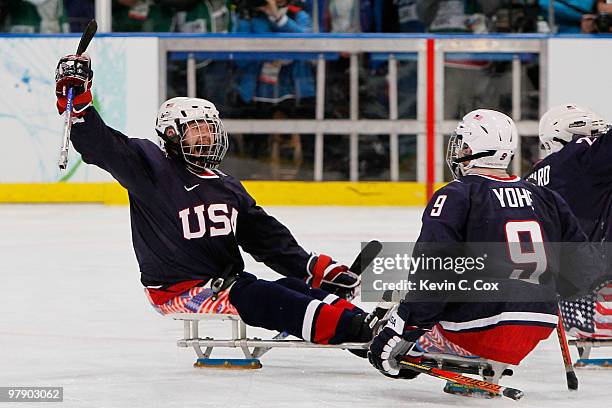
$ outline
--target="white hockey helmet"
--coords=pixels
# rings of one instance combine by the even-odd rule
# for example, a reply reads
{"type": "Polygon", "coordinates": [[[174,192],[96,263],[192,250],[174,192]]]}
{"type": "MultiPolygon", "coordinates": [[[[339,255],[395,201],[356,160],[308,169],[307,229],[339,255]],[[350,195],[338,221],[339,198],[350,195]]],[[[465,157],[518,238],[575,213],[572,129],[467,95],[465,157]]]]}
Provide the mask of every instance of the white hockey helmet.
{"type": "Polygon", "coordinates": [[[518,132],[514,121],[506,115],[498,111],[483,109],[479,109],[466,114],[457,126],[455,132],[450,138],[447,150],[447,163],[455,178],[465,174],[467,170],[475,167],[484,168],[506,169],[512,159],[514,152],[518,145],[518,132]]]}
{"type": "Polygon", "coordinates": [[[547,111],[542,117],[539,123],[539,137],[542,148],[549,154],[559,151],[564,146],[572,140],[575,135],[584,136],[598,136],[607,132],[608,126],[604,121],[602,117],[585,107],[581,107],[575,104],[569,103],[554,107],[547,111]]]}
{"type": "Polygon", "coordinates": [[[160,143],[168,155],[184,162],[188,168],[196,172],[200,172],[207,169],[213,169],[219,166],[228,149],[228,138],[222,122],[219,117],[219,113],[214,104],[207,100],[198,98],[176,97],[163,102],[158,112],[155,128],[160,139],[160,143]]]}

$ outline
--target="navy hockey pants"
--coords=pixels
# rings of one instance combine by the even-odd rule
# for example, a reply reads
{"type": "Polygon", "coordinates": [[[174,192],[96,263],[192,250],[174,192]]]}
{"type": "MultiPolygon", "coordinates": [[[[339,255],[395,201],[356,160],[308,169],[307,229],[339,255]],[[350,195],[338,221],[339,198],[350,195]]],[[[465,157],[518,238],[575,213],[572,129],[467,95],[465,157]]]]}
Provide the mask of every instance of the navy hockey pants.
{"type": "Polygon", "coordinates": [[[349,324],[353,317],[364,312],[349,302],[320,289],[312,289],[304,282],[296,278],[287,277],[274,281],[269,281],[258,279],[250,273],[242,272],[230,291],[229,300],[246,324],[253,326],[279,331],[285,331],[295,336],[311,342],[326,344],[336,344],[352,340],[348,334],[349,324]]]}

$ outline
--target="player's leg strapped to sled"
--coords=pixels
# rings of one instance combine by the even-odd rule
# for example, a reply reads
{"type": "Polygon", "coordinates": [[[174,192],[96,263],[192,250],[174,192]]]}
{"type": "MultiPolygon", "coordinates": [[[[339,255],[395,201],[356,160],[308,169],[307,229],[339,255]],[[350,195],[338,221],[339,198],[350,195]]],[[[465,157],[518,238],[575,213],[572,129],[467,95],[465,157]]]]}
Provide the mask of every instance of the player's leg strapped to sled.
{"type": "Polygon", "coordinates": [[[209,284],[193,288],[157,306],[150,294],[150,289],[146,291],[149,298],[158,312],[184,322],[184,338],[178,341],[178,347],[193,347],[198,356],[197,367],[217,366],[244,368],[261,368],[258,358],[272,347],[320,347],[365,350],[372,333],[364,332],[363,322],[367,314],[349,302],[325,291],[311,288],[302,281],[294,278],[283,278],[273,282],[258,279],[249,273],[242,272],[230,288],[216,292],[209,284]],[[228,339],[199,338],[199,323],[208,320],[229,320],[232,325],[232,337],[228,339]],[[246,337],[246,324],[283,332],[274,339],[265,340],[246,337]],[[242,348],[245,359],[210,359],[214,347],[242,348]],[[304,340],[284,340],[285,334],[293,335],[304,340]]]}
{"type": "MultiPolygon", "coordinates": [[[[302,280],[294,278],[282,278],[273,282],[259,279],[246,271],[226,279],[216,279],[185,290],[191,283],[186,282],[161,291],[149,288],[145,289],[148,298],[158,312],[184,322],[184,338],[178,341],[178,347],[192,347],[198,356],[196,367],[259,368],[261,364],[258,358],[274,347],[337,348],[351,350],[355,354],[365,357],[368,342],[371,338],[378,318],[383,316],[387,309],[380,307],[373,313],[368,314],[345,299],[321,289],[312,287],[302,280]],[[223,340],[199,337],[199,323],[204,320],[229,320],[232,325],[232,338],[223,340]],[[214,347],[242,348],[245,359],[210,359],[214,347]],[[281,332],[273,338],[266,340],[247,338],[246,331],[247,324],[281,332]],[[285,340],[290,334],[303,340],[285,340]]],[[[359,275],[378,253],[382,247],[376,240],[366,245],[349,269],[359,275]]],[[[315,265],[313,276],[328,275],[323,272],[317,274],[315,265]]],[[[321,282],[313,282],[318,286],[321,282]]]]}
{"type": "MultiPolygon", "coordinates": [[[[312,289],[299,279],[283,278],[275,282],[259,280],[245,272],[231,289],[223,289],[217,294],[210,284],[193,288],[160,305],[155,305],[147,289],[148,297],[157,312],[183,322],[185,335],[177,343],[178,347],[193,348],[198,356],[195,367],[250,368],[262,368],[259,358],[273,347],[307,348],[333,348],[366,351],[368,342],[344,342],[356,332],[349,327],[353,317],[362,311],[349,302],[318,289],[312,289]],[[253,292],[260,299],[265,299],[270,289],[276,293],[275,299],[282,298],[284,290],[301,292],[307,304],[306,313],[318,318],[301,327],[289,327],[285,330],[275,324],[274,319],[269,319],[266,312],[267,307],[278,307],[276,302],[272,305],[259,304],[255,309],[249,301],[232,303],[232,297],[241,297],[241,291],[253,292]],[[201,322],[204,326],[211,320],[231,322],[231,338],[221,339],[201,336],[201,322]],[[262,321],[266,321],[266,328],[283,332],[269,339],[247,338],[247,323],[262,326],[262,321]],[[210,358],[214,348],[240,348],[245,358],[210,358]],[[287,331],[299,338],[317,341],[286,340],[287,331]],[[318,321],[324,330],[316,330],[318,321]],[[335,328],[328,323],[337,323],[335,328]],[[307,338],[305,330],[311,333],[307,338]]],[[[508,369],[508,364],[480,358],[445,338],[438,326],[418,339],[416,346],[419,356],[417,363],[455,373],[477,375],[495,385],[503,375],[512,375],[512,370],[508,369]]],[[[473,396],[490,397],[495,394],[449,381],[443,390],[448,393],[473,396]]],[[[286,292],[289,309],[295,309],[292,305],[295,294],[286,292]]],[[[380,310],[387,311],[394,302],[387,302],[379,304],[380,310]]],[[[419,375],[413,372],[412,377],[419,375]]]]}

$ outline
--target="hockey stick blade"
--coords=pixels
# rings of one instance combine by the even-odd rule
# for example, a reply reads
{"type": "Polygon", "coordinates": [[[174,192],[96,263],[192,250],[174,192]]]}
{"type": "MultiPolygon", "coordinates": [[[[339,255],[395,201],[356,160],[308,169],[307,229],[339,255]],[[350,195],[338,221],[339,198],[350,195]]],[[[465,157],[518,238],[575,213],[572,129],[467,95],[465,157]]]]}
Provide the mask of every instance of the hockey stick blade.
{"type": "Polygon", "coordinates": [[[403,359],[398,362],[403,366],[417,372],[456,383],[462,385],[475,388],[498,395],[502,395],[513,400],[520,400],[525,394],[520,390],[491,383],[487,381],[471,378],[458,373],[451,372],[413,362],[409,360],[403,359]]]}
{"type": "Polygon", "coordinates": [[[88,22],[88,23],[81,37],[80,41],[78,45],[76,54],[79,55],[83,54],[87,49],[97,30],[97,22],[93,19],[88,22]]]}
{"type": "Polygon", "coordinates": [[[556,329],[559,343],[563,360],[564,367],[566,372],[566,378],[567,386],[568,390],[573,391],[578,390],[578,380],[576,375],[574,371],[569,347],[565,333],[563,319],[560,308],[558,312],[559,321],[556,329]]]}
{"type": "Polygon", "coordinates": [[[372,240],[365,245],[361,251],[357,256],[352,264],[349,269],[351,271],[359,275],[363,273],[367,267],[371,264],[381,251],[383,247],[381,243],[376,240],[372,240]]]}
{"type": "Polygon", "coordinates": [[[566,377],[568,389],[574,391],[578,389],[578,380],[576,375],[574,371],[569,371],[571,372],[566,372],[566,377]]]}

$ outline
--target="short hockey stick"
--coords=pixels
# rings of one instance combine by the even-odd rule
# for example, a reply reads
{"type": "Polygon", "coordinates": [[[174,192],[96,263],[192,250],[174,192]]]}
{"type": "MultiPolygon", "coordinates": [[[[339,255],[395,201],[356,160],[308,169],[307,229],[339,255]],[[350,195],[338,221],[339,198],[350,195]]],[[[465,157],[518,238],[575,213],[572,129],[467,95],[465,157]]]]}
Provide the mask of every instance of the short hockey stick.
{"type": "Polygon", "coordinates": [[[501,386],[487,381],[471,378],[458,373],[451,372],[432,367],[414,362],[405,358],[398,361],[401,365],[411,370],[434,377],[446,380],[458,384],[469,387],[476,388],[483,391],[489,392],[496,395],[502,395],[514,400],[520,400],[525,394],[520,390],[508,387],[501,386]]]}
{"type": "Polygon", "coordinates": [[[565,369],[566,375],[567,386],[569,390],[578,390],[578,380],[573,367],[572,360],[565,332],[563,318],[559,308],[558,314],[559,318],[559,322],[556,329],[564,365],[565,369]]]}
{"type": "Polygon", "coordinates": [[[365,270],[369,266],[382,250],[382,244],[376,240],[372,240],[367,243],[357,256],[349,268],[349,270],[357,274],[357,275],[361,275],[365,270]]]}
{"type": "MultiPolygon", "coordinates": [[[[61,171],[67,169],[69,147],[72,123],[73,100],[74,96],[72,87],[69,87],[67,94],[67,103],[64,115],[64,124],[62,144],[60,152],[60,156],[58,164],[61,171]]],[[[97,24],[95,20],[91,20],[87,25],[83,33],[78,46],[77,49],[76,55],[80,55],[84,53],[94,36],[97,30],[97,24]]]]}

